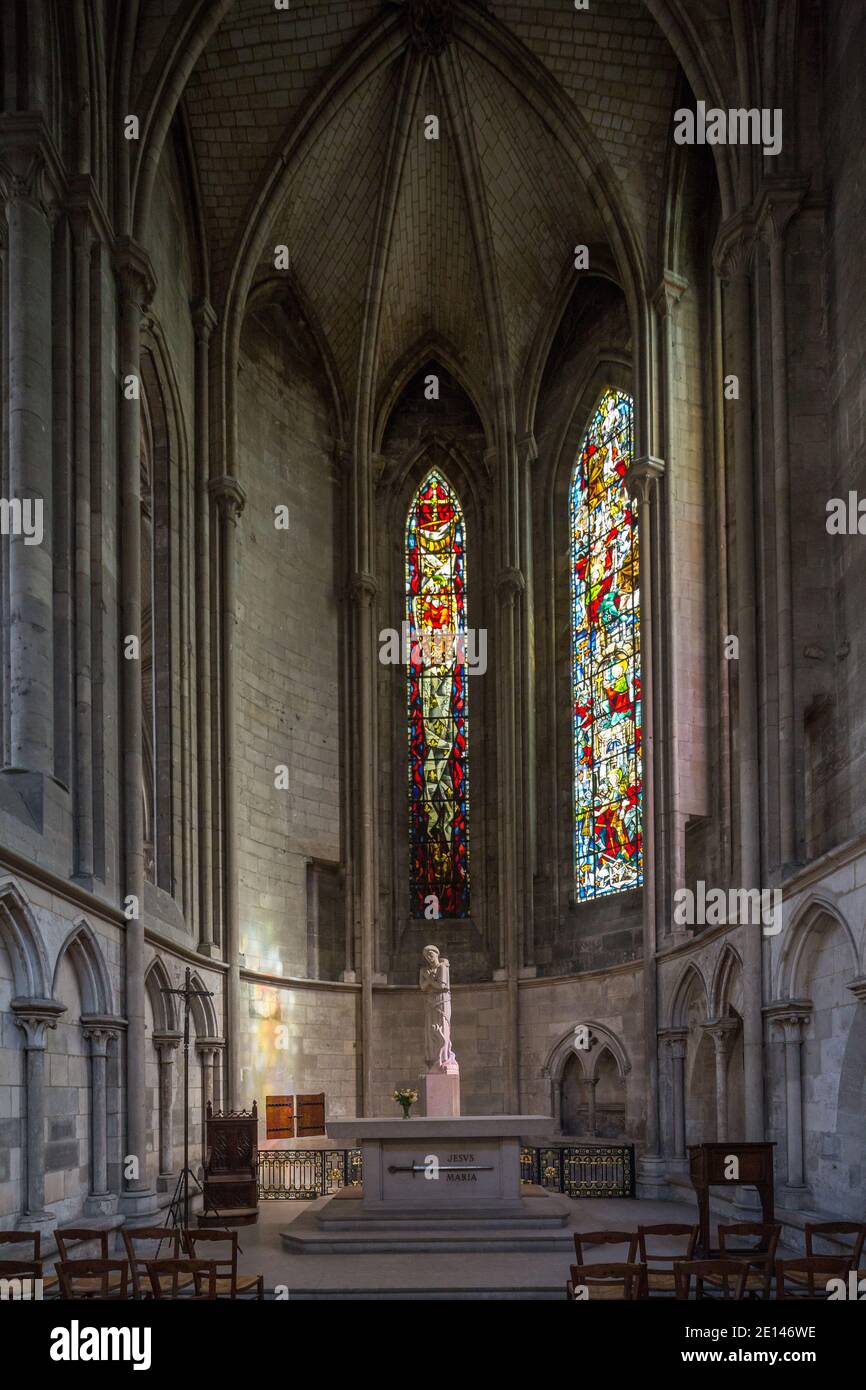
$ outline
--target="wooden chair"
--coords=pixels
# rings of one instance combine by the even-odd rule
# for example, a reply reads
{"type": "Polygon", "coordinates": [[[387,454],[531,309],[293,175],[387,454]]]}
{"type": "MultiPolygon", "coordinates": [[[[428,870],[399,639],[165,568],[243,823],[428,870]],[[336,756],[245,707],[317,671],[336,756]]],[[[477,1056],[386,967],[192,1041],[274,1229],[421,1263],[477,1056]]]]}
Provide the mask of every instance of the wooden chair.
{"type": "MultiPolygon", "coordinates": [[[[181,1256],[181,1232],[178,1228],[148,1227],[128,1229],[124,1226],[122,1233],[126,1254],[129,1261],[135,1298],[150,1298],[152,1285],[148,1280],[149,1268],[152,1262],[170,1258],[176,1260],[181,1256]],[[145,1244],[157,1247],[146,1251],[142,1248],[145,1244]]],[[[194,1283],[193,1275],[189,1274],[181,1277],[180,1289],[192,1290],[194,1283]]],[[[178,1292],[176,1288],[172,1296],[178,1292]]]]}
{"type": "Polygon", "coordinates": [[[229,1243],[231,1247],[231,1255],[229,1259],[220,1259],[216,1261],[220,1269],[226,1271],[217,1278],[217,1296],[234,1298],[255,1291],[255,1297],[261,1301],[264,1297],[264,1278],[262,1274],[239,1274],[237,1269],[238,1245],[238,1235],[236,1230],[212,1228],[189,1229],[185,1233],[185,1240],[190,1256],[195,1259],[199,1248],[216,1242],[229,1243]]]}
{"type": "Polygon", "coordinates": [[[66,1227],[56,1229],[54,1233],[61,1261],[82,1258],[80,1247],[91,1244],[98,1244],[100,1252],[98,1259],[109,1260],[109,1232],[85,1227],[79,1228],[66,1227]]]}
{"type": "Polygon", "coordinates": [[[781,1232],[781,1224],[776,1222],[770,1223],[746,1222],[718,1226],[720,1258],[727,1260],[741,1261],[746,1265],[745,1296],[770,1298],[777,1248],[781,1232]],[[757,1244],[743,1248],[730,1242],[749,1237],[757,1237],[757,1244]]]}
{"type": "MultiPolygon", "coordinates": [[[[99,1259],[104,1262],[110,1260],[109,1249],[110,1232],[103,1230],[96,1230],[86,1227],[76,1228],[67,1227],[56,1229],[54,1233],[61,1262],[99,1259]],[[99,1256],[93,1256],[85,1248],[93,1244],[99,1245],[99,1256]]],[[[119,1275],[115,1273],[115,1283],[119,1285],[119,1275]]],[[[59,1273],[59,1264],[55,1264],[55,1272],[59,1273]]]]}
{"type": "Polygon", "coordinates": [[[851,1265],[849,1256],[810,1256],[791,1259],[776,1259],[776,1289],[775,1296],[777,1300],[803,1299],[821,1299],[827,1297],[827,1282],[832,1278],[846,1278],[851,1265]]]}
{"type": "MultiPolygon", "coordinates": [[[[59,1288],[59,1282],[57,1274],[44,1274],[44,1263],[41,1258],[41,1233],[37,1231],[12,1231],[0,1231],[0,1247],[7,1246],[29,1245],[32,1249],[25,1258],[23,1263],[34,1263],[39,1265],[39,1273],[34,1277],[42,1279],[42,1298],[57,1296],[59,1288]]],[[[13,1275],[4,1274],[3,1277],[18,1277],[13,1275]]]]}
{"type": "Polygon", "coordinates": [[[182,1295],[184,1301],[206,1300],[211,1301],[218,1299],[218,1261],[183,1258],[172,1258],[149,1261],[146,1265],[153,1299],[175,1299],[182,1295]],[[191,1285],[196,1289],[194,1293],[185,1292],[191,1285]],[[202,1292],[205,1278],[207,1282],[206,1289],[202,1292]]]}
{"type": "Polygon", "coordinates": [[[76,1259],[60,1261],[56,1267],[60,1281],[61,1297],[65,1299],[77,1299],[127,1300],[130,1296],[129,1268],[127,1260],[107,1259],[76,1259]]]}
{"type": "Polygon", "coordinates": [[[578,1290],[585,1287],[589,1301],[607,1300],[611,1301],[636,1300],[644,1296],[646,1271],[640,1264],[624,1263],[598,1263],[586,1265],[571,1265],[570,1278],[566,1287],[567,1298],[571,1301],[586,1301],[578,1296],[578,1290]]]}
{"type": "Polygon", "coordinates": [[[623,1245],[627,1247],[626,1262],[631,1263],[636,1263],[636,1259],[638,1239],[636,1232],[615,1231],[605,1230],[606,1231],[574,1233],[574,1241],[577,1264],[582,1265],[586,1262],[584,1253],[587,1247],[596,1246],[623,1245]]]}
{"type": "Polygon", "coordinates": [[[676,1299],[687,1300],[691,1297],[691,1282],[695,1281],[695,1299],[710,1297],[704,1291],[705,1284],[713,1290],[713,1296],[722,1299],[740,1300],[744,1298],[749,1266],[745,1259],[725,1259],[675,1260],[673,1268],[676,1299]]]}
{"type": "Polygon", "coordinates": [[[649,1226],[639,1226],[637,1231],[640,1263],[646,1268],[646,1287],[647,1295],[658,1292],[675,1294],[674,1265],[680,1259],[693,1260],[699,1226],[679,1223],[668,1223],[649,1226]],[[662,1253],[650,1254],[647,1249],[647,1237],[656,1238],[676,1237],[685,1241],[686,1249],[680,1254],[662,1253]]]}
{"type": "Polygon", "coordinates": [[[844,1222],[828,1222],[826,1223],[807,1223],[804,1228],[806,1257],[814,1257],[813,1241],[816,1236],[820,1239],[842,1235],[854,1235],[854,1240],[851,1248],[850,1269],[858,1269],[866,1240],[866,1223],[844,1222]]]}

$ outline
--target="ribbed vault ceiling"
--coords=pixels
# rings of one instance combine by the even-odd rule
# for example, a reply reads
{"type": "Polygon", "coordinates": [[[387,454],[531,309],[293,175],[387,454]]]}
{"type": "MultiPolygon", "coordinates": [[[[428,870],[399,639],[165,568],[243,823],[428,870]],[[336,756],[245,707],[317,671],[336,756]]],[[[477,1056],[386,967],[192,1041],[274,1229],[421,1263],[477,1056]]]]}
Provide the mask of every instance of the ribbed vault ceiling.
{"type": "MultiPolygon", "coordinates": [[[[476,378],[490,385],[496,335],[513,382],[519,379],[537,335],[560,309],[576,243],[602,247],[608,240],[596,190],[586,187],[544,108],[544,99],[574,114],[607,178],[608,196],[643,256],[652,257],[678,69],[666,39],[642,0],[595,0],[584,13],[559,0],[520,4],[456,0],[448,48],[430,53],[412,42],[409,9],[424,10],[416,0],[318,0],[277,11],[272,0],[234,0],[198,60],[183,95],[199,178],[214,301],[225,292],[250,216],[262,217],[256,201],[282,162],[289,162],[288,194],[267,209],[261,270],[272,269],[273,245],[286,243],[302,302],[330,350],[347,401],[356,391],[362,340],[367,332],[372,263],[385,256],[374,374],[381,384],[427,339],[446,342],[457,362],[472,362],[476,378]],[[353,54],[380,31],[393,36],[360,84],[351,72],[353,54]],[[330,82],[335,85],[304,146],[287,156],[293,133],[330,82]],[[440,140],[424,139],[424,116],[439,116],[440,140]],[[419,66],[419,83],[406,83],[407,52],[419,66]],[[392,209],[379,210],[389,188],[397,190],[392,209]],[[466,96],[461,116],[453,101],[461,86],[466,96]],[[405,125],[405,143],[392,138],[405,125]]],[[[184,0],[143,0],[137,57],[141,70],[157,70],[172,27],[177,28],[184,0]]]]}

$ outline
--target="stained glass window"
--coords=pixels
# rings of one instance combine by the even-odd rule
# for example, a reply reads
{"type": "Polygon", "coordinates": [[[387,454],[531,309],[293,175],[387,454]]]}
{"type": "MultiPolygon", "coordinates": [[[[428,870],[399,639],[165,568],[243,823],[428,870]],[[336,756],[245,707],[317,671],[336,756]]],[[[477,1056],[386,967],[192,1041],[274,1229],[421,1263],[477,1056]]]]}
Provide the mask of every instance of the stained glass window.
{"type": "Polygon", "coordinates": [[[632,402],[627,395],[609,388],[604,394],[589,425],[572,480],[570,499],[572,638],[572,685],[574,725],[575,876],[577,899],[591,899],[638,887],[642,881],[640,636],[638,538],[637,521],[623,480],[632,457],[632,402]]]}
{"type": "Polygon", "coordinates": [[[421,483],[410,506],[405,547],[406,611],[409,643],[408,696],[410,815],[410,916],[423,917],[431,895],[438,899],[438,916],[461,919],[469,914],[469,888],[467,826],[468,800],[466,667],[464,657],[466,626],[466,531],[462,508],[450,484],[438,470],[432,468],[421,483]]]}

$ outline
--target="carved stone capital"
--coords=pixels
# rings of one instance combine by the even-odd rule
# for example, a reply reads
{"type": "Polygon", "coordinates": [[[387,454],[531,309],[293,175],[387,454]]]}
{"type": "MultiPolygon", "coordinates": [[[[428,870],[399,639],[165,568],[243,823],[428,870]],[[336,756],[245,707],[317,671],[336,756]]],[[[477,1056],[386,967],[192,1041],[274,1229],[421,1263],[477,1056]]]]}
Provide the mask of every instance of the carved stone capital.
{"type": "Polygon", "coordinates": [[[164,1030],[152,1033],[152,1041],[159,1054],[160,1063],[170,1063],[173,1059],[173,1055],[182,1041],[182,1033],[171,1030],[164,1030]]]}
{"type": "Polygon", "coordinates": [[[21,1028],[25,1038],[25,1049],[44,1050],[46,1038],[46,1029],[55,1028],[61,1015],[66,1012],[66,1006],[54,1000],[35,998],[17,998],[12,1000],[10,1006],[17,1026],[21,1028]]]}
{"type": "Polygon", "coordinates": [[[703,1030],[713,1041],[717,1054],[726,1055],[733,1036],[739,1025],[739,1020],[731,1017],[726,1017],[720,1019],[710,1020],[702,1025],[703,1030]]]}
{"type": "Polygon", "coordinates": [[[754,220],[751,213],[741,210],[726,221],[719,230],[713,252],[713,259],[717,272],[721,278],[728,280],[750,275],[756,242],[756,232],[754,220]]]}
{"type": "Polygon", "coordinates": [[[89,1042],[92,1056],[107,1056],[108,1043],[119,1036],[120,1032],[126,1028],[126,1020],[115,1016],[91,1015],[81,1015],[81,1021],[82,1029],[89,1042]]]}
{"type": "Polygon", "coordinates": [[[764,1010],[770,1026],[779,1027],[784,1043],[799,1043],[802,1039],[804,1029],[812,1016],[813,1006],[811,1000],[801,999],[775,1001],[764,1010]]]}
{"type": "Polygon", "coordinates": [[[359,605],[371,605],[378,593],[378,585],[374,577],[366,572],[358,571],[353,574],[349,582],[349,593],[352,601],[359,605]]]}
{"type": "Polygon", "coordinates": [[[847,988],[851,991],[859,1002],[866,1004],[866,976],[860,976],[851,981],[847,984],[847,988]]]}
{"type": "Polygon", "coordinates": [[[807,192],[807,183],[802,180],[780,178],[766,181],[757,201],[756,224],[758,233],[768,246],[783,245],[788,225],[801,207],[807,192]]]}
{"type": "Polygon", "coordinates": [[[203,297],[190,302],[190,308],[193,326],[197,339],[207,344],[218,321],[216,313],[211,304],[207,299],[203,297]]]}
{"type": "Polygon", "coordinates": [[[41,147],[9,145],[0,151],[0,196],[7,205],[27,204],[47,216],[52,206],[54,191],[44,152],[41,147]]]}
{"type": "Polygon", "coordinates": [[[682,1060],[686,1056],[688,1040],[688,1029],[683,1027],[660,1030],[658,1034],[659,1039],[666,1049],[671,1058],[682,1060]]]}
{"type": "Polygon", "coordinates": [[[507,567],[498,573],[495,580],[495,586],[498,597],[505,601],[512,601],[519,595],[525,592],[526,586],[525,576],[521,570],[514,567],[507,567]]]}
{"type": "Polygon", "coordinates": [[[522,466],[530,466],[537,461],[539,456],[537,442],[534,433],[530,431],[528,434],[517,440],[517,446],[518,460],[522,466]]]}
{"type": "Polygon", "coordinates": [[[209,481],[208,490],[216,503],[222,519],[230,521],[236,525],[244,509],[246,498],[245,491],[235,476],[224,475],[209,481]]]}
{"type": "Polygon", "coordinates": [[[688,280],[670,270],[664,270],[661,280],[653,296],[653,303],[659,316],[663,318],[671,315],[676,305],[688,288],[688,280]]]}
{"type": "Polygon", "coordinates": [[[157,282],[156,275],[149,257],[140,245],[128,236],[118,238],[115,249],[114,266],[122,299],[138,308],[140,313],[144,313],[149,306],[155,292],[157,282]]]}
{"type": "Polygon", "coordinates": [[[664,475],[665,465],[663,461],[650,455],[646,455],[634,460],[625,477],[626,487],[631,498],[639,505],[647,504],[651,501],[656,485],[664,475]]]}

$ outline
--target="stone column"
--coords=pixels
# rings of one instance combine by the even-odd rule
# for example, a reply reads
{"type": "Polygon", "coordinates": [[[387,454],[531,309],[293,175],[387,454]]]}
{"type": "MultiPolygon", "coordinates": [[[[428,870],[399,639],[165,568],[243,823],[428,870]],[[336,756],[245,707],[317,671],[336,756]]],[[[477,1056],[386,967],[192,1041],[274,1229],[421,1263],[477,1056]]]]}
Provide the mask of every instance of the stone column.
{"type": "Polygon", "coordinates": [[[519,568],[506,567],[496,577],[498,661],[495,668],[499,674],[499,735],[500,812],[498,817],[500,853],[499,908],[501,923],[502,969],[496,974],[506,985],[506,1036],[504,1048],[504,1087],[506,1111],[514,1114],[520,1112],[519,1063],[519,979],[521,964],[521,924],[525,917],[519,909],[524,894],[519,889],[520,842],[517,812],[520,781],[518,746],[520,719],[516,706],[519,687],[518,656],[518,610],[525,593],[525,579],[519,568]]]}
{"type": "Polygon", "coordinates": [[[19,998],[12,1000],[10,1007],[16,1024],[22,1030],[25,1039],[26,1095],[26,1192],[24,1214],[26,1227],[53,1221],[53,1217],[45,1211],[45,1103],[44,1054],[47,1028],[55,1028],[58,1018],[66,1011],[65,1006],[52,1000],[19,998]]]}
{"type": "Polygon", "coordinates": [[[659,479],[664,475],[664,465],[659,459],[646,455],[634,461],[625,480],[633,503],[638,505],[640,557],[641,613],[642,751],[642,843],[644,848],[643,925],[643,1021],[646,1079],[646,1128],[645,1151],[641,1161],[641,1185],[648,1196],[663,1183],[660,1144],[659,1104],[656,889],[654,828],[655,822],[655,804],[653,718],[654,683],[652,618],[654,563],[652,540],[653,502],[659,479]]]}
{"type": "MultiPolygon", "coordinates": [[[[737,864],[738,886],[750,890],[761,888],[760,790],[758,752],[759,716],[757,654],[757,604],[752,396],[751,266],[755,231],[749,218],[739,212],[721,228],[715,252],[717,268],[728,284],[726,303],[731,325],[731,358],[725,367],[726,374],[737,376],[739,396],[725,403],[733,413],[736,555],[736,608],[739,651],[737,670],[738,844],[737,864]]],[[[743,962],[743,1024],[746,1139],[756,1143],[764,1139],[763,1063],[763,960],[761,927],[745,922],[740,933],[743,962]]]]}
{"type": "Polygon", "coordinates": [[[523,935],[519,966],[520,977],[535,977],[534,880],[537,866],[536,717],[535,654],[535,619],[533,555],[533,465],[539,459],[535,436],[531,432],[519,442],[517,458],[521,496],[520,540],[525,586],[520,604],[520,712],[521,716],[520,799],[523,810],[521,818],[524,892],[523,935]]]}
{"type": "MultiPolygon", "coordinates": [[[[663,537],[663,553],[658,557],[657,570],[664,573],[664,590],[657,598],[657,609],[664,614],[664,631],[656,634],[657,646],[664,664],[663,729],[663,749],[657,753],[657,762],[664,762],[662,779],[666,794],[657,796],[666,825],[663,841],[666,848],[664,869],[657,884],[657,900],[661,914],[660,930],[665,936],[671,929],[670,907],[673,893],[685,883],[685,816],[680,804],[679,745],[682,733],[680,706],[682,697],[678,658],[679,627],[676,606],[681,589],[676,577],[677,552],[676,511],[672,490],[672,461],[675,456],[674,431],[674,310],[687,287],[687,281],[667,269],[653,299],[659,326],[659,349],[660,397],[662,408],[662,446],[666,469],[665,490],[658,489],[660,531],[663,537]]],[[[641,570],[646,565],[642,549],[641,570]]],[[[661,825],[657,823],[655,832],[660,833],[661,825]]]]}
{"type": "Polygon", "coordinates": [[[807,1000],[793,1000],[774,1005],[768,1011],[771,1022],[778,1026],[783,1041],[785,1066],[787,1188],[800,1189],[805,1188],[804,1169],[804,1142],[801,1047],[805,1028],[811,1018],[812,1004],[807,1000]]]}
{"type": "Polygon", "coordinates": [[[712,1039],[715,1050],[716,1110],[716,1142],[722,1142],[727,1139],[727,1124],[728,1098],[727,1075],[728,1052],[732,1037],[738,1025],[736,1019],[725,1018],[708,1022],[703,1027],[712,1039]]]}
{"type": "Polygon", "coordinates": [[[667,1030],[662,1036],[671,1062],[672,1134],[672,1157],[678,1161],[684,1160],[686,1156],[685,1115],[685,1087],[684,1066],[687,1053],[688,1032],[686,1028],[667,1030]]]}
{"type": "Polygon", "coordinates": [[[180,1032],[155,1032],[151,1037],[157,1052],[159,1077],[158,1093],[159,1101],[159,1178],[170,1178],[174,1172],[173,1148],[174,1144],[172,1116],[174,1093],[174,1066],[175,1054],[181,1040],[180,1032]]]}
{"type": "Polygon", "coordinates": [[[124,1020],[91,1016],[81,1016],[82,1028],[90,1046],[91,1068],[91,1157],[90,1192],[85,1203],[85,1210],[88,1215],[112,1214],[117,1208],[117,1197],[109,1191],[108,1181],[107,1132],[107,1081],[106,1077],[108,1046],[111,1040],[117,1038],[124,1020]]]}
{"type": "Polygon", "coordinates": [[[141,639],[140,334],[143,311],[155,288],[155,276],[145,253],[126,236],[117,242],[115,263],[120,304],[119,365],[119,461],[121,508],[121,656],[122,745],[121,756],[124,838],[123,847],[124,899],[127,922],[125,933],[125,986],[127,1027],[126,1052],[126,1156],[137,1159],[139,1177],[126,1179],[120,1207],[130,1216],[156,1210],[155,1194],[146,1179],[145,997],[144,976],[144,857],[142,787],[142,681],[140,660],[126,659],[123,653],[128,637],[141,639]]]}
{"type": "Polygon", "coordinates": [[[790,499],[790,472],[788,410],[788,353],[786,323],[785,238],[787,226],[801,205],[806,186],[790,180],[773,180],[765,191],[758,213],[758,224],[768,248],[770,275],[772,380],[773,402],[774,518],[776,574],[776,611],[778,679],[778,752],[780,863],[783,870],[796,861],[794,700],[793,603],[791,576],[790,499]]]}
{"type": "Polygon", "coordinates": [[[75,700],[74,784],[75,792],[76,875],[89,880],[94,870],[92,659],[91,588],[91,404],[90,387],[92,366],[90,349],[91,285],[91,259],[94,237],[89,212],[77,207],[70,213],[74,250],[73,376],[74,380],[74,585],[75,659],[74,678],[75,700]]]}
{"type": "Polygon", "coordinates": [[[208,301],[203,299],[192,305],[192,316],[196,336],[195,363],[195,545],[197,716],[197,758],[198,762],[197,837],[200,918],[198,952],[212,958],[219,954],[214,935],[212,774],[211,769],[212,711],[211,695],[210,524],[211,497],[208,489],[210,466],[209,433],[209,343],[217,318],[208,301]]]}
{"type": "Polygon", "coordinates": [[[374,753],[375,743],[375,672],[373,664],[376,641],[374,626],[374,608],[377,586],[372,574],[355,572],[349,589],[353,605],[358,689],[357,719],[358,741],[356,807],[356,880],[360,917],[361,991],[361,1114],[372,1114],[373,1100],[373,975],[375,963],[376,896],[375,809],[376,798],[374,753]]]}
{"type": "Polygon", "coordinates": [[[217,1061],[222,1045],[219,1039],[197,1039],[196,1050],[200,1061],[202,1081],[202,1122],[200,1135],[203,1160],[206,1155],[206,1119],[209,1104],[215,1110],[219,1108],[216,1092],[217,1061]]]}
{"type": "Polygon", "coordinates": [[[209,491],[216,501],[220,517],[221,636],[220,640],[223,723],[225,932],[224,954],[229,966],[226,981],[226,1023],[228,1054],[228,1104],[231,1109],[241,1108],[240,1043],[240,992],[236,746],[234,643],[236,627],[236,546],[237,524],[245,503],[245,492],[235,477],[224,476],[209,482],[209,491]]]}
{"type": "Polygon", "coordinates": [[[587,1093],[587,1128],[590,1137],[597,1137],[596,1094],[596,1089],[600,1078],[596,1077],[583,1078],[587,1093]]]}
{"type": "Polygon", "coordinates": [[[54,696],[52,532],[53,510],[52,257],[52,232],[48,205],[49,189],[44,156],[38,147],[4,148],[0,154],[0,193],[6,202],[8,286],[8,473],[9,499],[21,505],[23,522],[33,525],[42,509],[42,539],[36,543],[15,526],[8,539],[8,648],[10,703],[9,765],[17,770],[52,775],[54,771],[54,696]]]}

